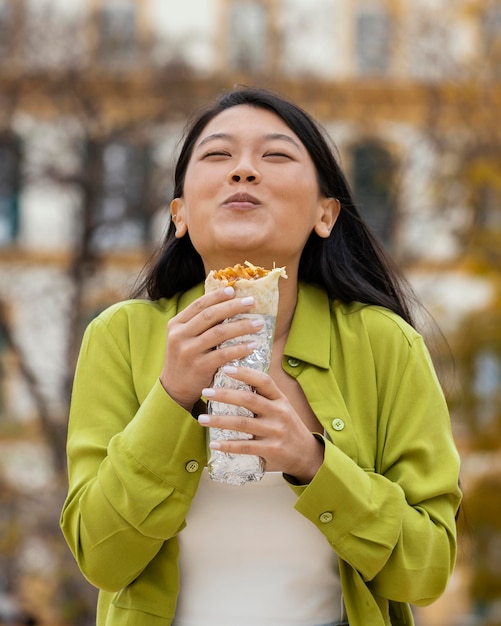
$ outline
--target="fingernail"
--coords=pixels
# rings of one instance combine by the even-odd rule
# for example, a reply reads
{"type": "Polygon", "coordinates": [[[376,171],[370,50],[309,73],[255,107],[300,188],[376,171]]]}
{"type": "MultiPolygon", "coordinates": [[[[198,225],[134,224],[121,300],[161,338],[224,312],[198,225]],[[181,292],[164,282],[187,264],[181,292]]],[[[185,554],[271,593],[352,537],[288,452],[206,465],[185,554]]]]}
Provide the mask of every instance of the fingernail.
{"type": "Polygon", "coordinates": [[[212,388],[204,388],[202,391],[202,396],[207,397],[205,398],[214,397],[216,393],[214,389],[212,388]]]}
{"type": "Polygon", "coordinates": [[[224,293],[229,296],[235,295],[234,294],[235,292],[233,287],[229,286],[228,286],[224,288],[224,293]]]}
{"type": "Polygon", "coordinates": [[[252,320],[252,326],[256,328],[260,328],[264,326],[265,322],[263,318],[259,318],[252,320]]]}
{"type": "Polygon", "coordinates": [[[198,416],[198,422],[201,424],[208,424],[210,421],[210,416],[207,414],[202,414],[198,416]]]}
{"type": "Polygon", "coordinates": [[[255,342],[250,342],[247,344],[247,348],[250,350],[252,350],[256,349],[257,345],[257,343],[255,342]]]}
{"type": "Polygon", "coordinates": [[[241,304],[244,306],[248,306],[254,304],[254,298],[251,296],[246,296],[248,297],[243,297],[241,300],[241,304]]]}
{"type": "Polygon", "coordinates": [[[209,444],[209,448],[216,450],[218,450],[221,448],[221,444],[217,441],[211,441],[209,444]]]}
{"type": "Polygon", "coordinates": [[[238,372],[238,368],[236,366],[228,365],[224,365],[222,369],[224,373],[229,374],[235,374],[238,372]]]}

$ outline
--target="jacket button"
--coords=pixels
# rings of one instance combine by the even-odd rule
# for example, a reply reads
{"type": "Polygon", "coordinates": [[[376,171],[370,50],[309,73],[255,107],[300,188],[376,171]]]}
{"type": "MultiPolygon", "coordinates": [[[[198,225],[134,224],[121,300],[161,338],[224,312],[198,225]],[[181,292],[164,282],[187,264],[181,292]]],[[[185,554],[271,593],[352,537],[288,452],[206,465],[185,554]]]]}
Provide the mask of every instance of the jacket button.
{"type": "Polygon", "coordinates": [[[190,473],[194,473],[199,469],[199,465],[198,461],[194,460],[191,460],[187,462],[185,467],[186,471],[190,473]]]}
{"type": "Polygon", "coordinates": [[[300,360],[297,359],[292,357],[289,357],[287,363],[288,361],[289,366],[294,368],[299,366],[300,364],[300,360]]]}
{"type": "Polygon", "coordinates": [[[323,524],[325,524],[331,522],[333,519],[333,515],[332,513],[327,511],[327,512],[322,513],[319,517],[320,522],[323,524]]]}
{"type": "Polygon", "coordinates": [[[332,420],[332,426],[334,430],[339,431],[343,430],[345,425],[344,421],[340,418],[336,418],[332,420]]]}

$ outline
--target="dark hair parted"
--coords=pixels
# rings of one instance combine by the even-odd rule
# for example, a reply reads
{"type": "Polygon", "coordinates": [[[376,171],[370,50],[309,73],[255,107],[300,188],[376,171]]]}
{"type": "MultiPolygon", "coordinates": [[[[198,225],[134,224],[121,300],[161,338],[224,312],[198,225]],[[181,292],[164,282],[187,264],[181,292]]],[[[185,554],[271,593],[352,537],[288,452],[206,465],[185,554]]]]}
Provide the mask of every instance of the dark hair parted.
{"type": "MultiPolygon", "coordinates": [[[[270,91],[253,88],[239,88],[221,95],[213,105],[203,110],[188,126],[175,170],[174,191],[173,197],[182,197],[187,168],[196,141],[209,122],[224,110],[240,105],[258,107],[272,112],[282,119],[303,143],[314,163],[321,192],[327,197],[337,198],[341,206],[339,216],[329,237],[325,239],[312,232],[304,248],[299,265],[299,280],[320,285],[326,290],[330,298],[348,302],[356,301],[383,306],[397,313],[412,324],[411,300],[412,290],[388,257],[357,209],[349,186],[323,130],[304,110],[286,99],[270,91]]],[[[162,246],[145,271],[143,279],[133,295],[137,297],[146,293],[153,300],[163,297],[171,297],[178,292],[186,290],[206,279],[202,259],[193,246],[188,234],[178,240],[175,236],[175,226],[171,223],[162,246]]]]}

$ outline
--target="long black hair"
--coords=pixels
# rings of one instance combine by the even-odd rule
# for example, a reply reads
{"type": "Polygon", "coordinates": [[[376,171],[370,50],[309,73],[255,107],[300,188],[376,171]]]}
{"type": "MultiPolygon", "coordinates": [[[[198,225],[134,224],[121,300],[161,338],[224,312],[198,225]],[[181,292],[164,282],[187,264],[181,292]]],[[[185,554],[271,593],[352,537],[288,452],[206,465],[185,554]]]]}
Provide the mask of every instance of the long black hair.
{"type": "MultiPolygon", "coordinates": [[[[412,309],[413,293],[407,282],[389,258],[373,233],[361,216],[356,206],[348,183],[335,156],[326,133],[305,111],[285,98],[267,90],[252,88],[239,88],[223,94],[211,105],[198,114],[188,126],[175,170],[173,197],[182,197],[187,167],[196,141],[209,122],[224,110],[241,104],[269,110],[279,116],[299,138],[307,150],[315,166],[320,189],[324,196],[339,199],[341,210],[329,237],[324,239],[312,232],[302,253],[299,266],[299,280],[320,285],[326,290],[330,298],[348,302],[356,301],[383,306],[397,313],[409,323],[413,323],[412,309]]],[[[162,246],[146,268],[133,297],[145,295],[154,300],[164,297],[171,297],[178,292],[187,290],[205,279],[205,272],[201,257],[193,246],[188,234],[179,239],[175,238],[175,227],[171,221],[162,246]]]]}

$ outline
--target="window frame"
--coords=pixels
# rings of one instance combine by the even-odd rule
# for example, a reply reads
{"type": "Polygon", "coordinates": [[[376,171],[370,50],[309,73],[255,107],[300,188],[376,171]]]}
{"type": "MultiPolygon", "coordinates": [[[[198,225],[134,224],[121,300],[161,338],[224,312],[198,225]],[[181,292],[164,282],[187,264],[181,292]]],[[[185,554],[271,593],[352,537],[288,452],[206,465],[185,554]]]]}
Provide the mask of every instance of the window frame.
{"type": "Polygon", "coordinates": [[[16,242],[19,232],[19,204],[22,185],[22,144],[20,138],[11,133],[0,134],[0,247],[4,247],[12,244],[16,242]],[[2,206],[3,202],[2,196],[3,186],[3,182],[2,178],[6,171],[2,161],[2,148],[13,157],[12,173],[6,181],[5,190],[5,208],[2,206]]]}
{"type": "Polygon", "coordinates": [[[394,28],[391,12],[384,7],[360,7],[355,16],[354,34],[355,64],[357,75],[364,77],[380,77],[389,75],[392,65],[392,41],[394,28]],[[368,41],[368,34],[375,26],[381,30],[372,41],[368,41]]]}
{"type": "Polygon", "coordinates": [[[360,138],[349,147],[351,177],[350,176],[356,204],[365,220],[385,247],[392,248],[395,242],[395,231],[398,213],[398,203],[395,194],[395,186],[397,163],[392,151],[382,142],[375,138],[360,138]],[[370,184],[364,190],[358,182],[361,178],[368,179],[363,170],[368,170],[369,174],[378,185],[380,190],[376,197],[370,191],[370,184]],[[359,160],[363,150],[368,154],[369,163],[361,167],[359,160]],[[385,166],[378,172],[373,165],[377,162],[381,163],[385,159],[385,166]],[[382,180],[384,184],[384,189],[380,184],[382,180]]]}
{"type": "Polygon", "coordinates": [[[106,67],[114,68],[129,67],[134,61],[137,55],[139,38],[138,34],[139,8],[134,0],[101,0],[95,10],[94,18],[95,22],[96,52],[100,64],[106,67]],[[117,33],[120,29],[118,23],[113,24],[113,20],[123,20],[125,15],[129,21],[127,33],[120,33],[117,37],[117,33]]]}
{"type": "Polygon", "coordinates": [[[146,243],[151,215],[151,197],[150,183],[152,167],[151,158],[151,147],[146,141],[134,141],[126,137],[114,136],[101,142],[87,141],[84,167],[94,161],[91,175],[95,178],[90,184],[94,187],[93,192],[91,246],[100,252],[114,250],[126,251],[143,247],[146,243]],[[122,157],[124,162],[119,163],[122,157]]]}
{"type": "Polygon", "coordinates": [[[227,54],[228,66],[231,71],[261,74],[267,70],[271,53],[270,30],[270,23],[271,17],[269,4],[263,0],[231,0],[227,7],[227,54]],[[258,26],[260,31],[259,35],[244,32],[240,28],[239,32],[234,32],[234,24],[249,24],[242,16],[238,17],[237,11],[256,10],[255,15],[261,14],[261,22],[258,26]]]}

